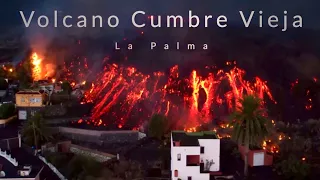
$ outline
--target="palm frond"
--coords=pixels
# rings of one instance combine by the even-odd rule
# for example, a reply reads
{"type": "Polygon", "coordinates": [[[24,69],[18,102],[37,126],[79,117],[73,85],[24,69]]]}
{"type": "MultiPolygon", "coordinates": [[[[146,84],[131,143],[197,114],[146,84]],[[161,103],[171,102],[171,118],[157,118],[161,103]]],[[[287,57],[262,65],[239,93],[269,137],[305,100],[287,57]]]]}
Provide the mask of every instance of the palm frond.
{"type": "Polygon", "coordinates": [[[240,99],[238,107],[235,110],[230,116],[231,123],[229,124],[233,126],[232,139],[241,144],[245,144],[247,141],[251,145],[260,145],[261,141],[267,136],[270,129],[270,121],[266,117],[266,109],[262,108],[262,100],[255,96],[251,95],[247,95],[240,99]]]}

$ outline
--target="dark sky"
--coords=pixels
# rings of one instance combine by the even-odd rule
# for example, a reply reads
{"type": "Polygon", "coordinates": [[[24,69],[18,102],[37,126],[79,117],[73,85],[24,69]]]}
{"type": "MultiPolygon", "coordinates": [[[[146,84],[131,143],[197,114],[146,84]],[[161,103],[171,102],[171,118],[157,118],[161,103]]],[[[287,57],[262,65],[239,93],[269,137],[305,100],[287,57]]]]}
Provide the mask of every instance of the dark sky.
{"type": "Polygon", "coordinates": [[[116,14],[120,19],[120,25],[123,27],[129,27],[130,15],[136,10],[144,10],[151,14],[186,14],[190,8],[197,14],[223,14],[227,16],[229,21],[240,21],[238,11],[241,10],[245,11],[256,10],[256,11],[263,10],[265,15],[270,14],[279,14],[282,20],[284,10],[288,10],[288,17],[297,14],[301,14],[303,17],[305,27],[309,28],[320,27],[317,18],[320,14],[319,10],[317,9],[320,5],[320,2],[316,0],[262,0],[195,0],[163,0],[159,1],[151,0],[87,0],[21,0],[11,0],[9,1],[3,1],[0,10],[0,21],[3,30],[10,25],[13,26],[22,25],[22,21],[19,14],[19,9],[27,12],[31,10],[35,10],[38,16],[42,13],[49,15],[52,14],[52,10],[60,10],[67,14],[73,14],[77,15],[86,14],[99,14],[104,15],[116,14]]]}

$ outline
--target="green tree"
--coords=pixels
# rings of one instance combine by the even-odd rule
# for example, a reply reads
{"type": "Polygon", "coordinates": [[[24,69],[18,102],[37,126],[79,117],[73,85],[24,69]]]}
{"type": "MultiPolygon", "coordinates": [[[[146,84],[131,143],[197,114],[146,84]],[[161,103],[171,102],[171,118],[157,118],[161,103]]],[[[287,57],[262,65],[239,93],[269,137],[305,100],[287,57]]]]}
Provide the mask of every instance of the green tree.
{"type": "Polygon", "coordinates": [[[288,155],[293,154],[300,156],[307,153],[311,150],[312,146],[312,142],[310,138],[305,138],[301,136],[295,135],[289,139],[285,139],[280,142],[280,150],[281,148],[280,154],[284,160],[285,159],[286,159],[288,155]]]}
{"type": "Polygon", "coordinates": [[[232,134],[231,138],[238,143],[245,146],[245,155],[244,160],[245,164],[244,169],[244,174],[247,178],[248,174],[248,154],[250,146],[261,146],[262,142],[269,133],[269,128],[268,128],[270,124],[268,120],[265,116],[265,109],[261,106],[263,101],[257,97],[252,95],[248,95],[243,97],[239,102],[239,104],[231,115],[231,121],[230,125],[233,126],[232,134]]]}
{"type": "Polygon", "coordinates": [[[289,157],[275,164],[276,169],[280,175],[283,175],[285,179],[296,180],[304,180],[309,174],[310,170],[310,166],[305,160],[299,159],[294,155],[290,155],[289,157]]]}
{"type": "Polygon", "coordinates": [[[162,138],[165,134],[167,130],[167,126],[168,122],[166,116],[159,114],[154,114],[151,119],[149,123],[148,133],[150,137],[156,138],[160,140],[162,139],[162,138]]]}
{"type": "Polygon", "coordinates": [[[30,145],[34,145],[37,150],[39,148],[39,144],[45,142],[49,141],[52,137],[51,136],[47,125],[44,120],[41,113],[36,113],[34,116],[29,119],[28,120],[23,126],[22,129],[22,135],[25,141],[30,145]]]}
{"type": "Polygon", "coordinates": [[[4,104],[0,106],[0,117],[1,119],[5,119],[10,117],[14,115],[15,113],[15,104],[9,103],[5,104],[4,104]]]}
{"type": "Polygon", "coordinates": [[[4,78],[0,78],[0,90],[6,90],[8,87],[8,83],[4,78]]]}
{"type": "Polygon", "coordinates": [[[63,81],[62,86],[61,84],[61,89],[62,87],[63,91],[68,93],[69,95],[72,91],[72,87],[71,84],[67,81],[63,81]]]}
{"type": "Polygon", "coordinates": [[[17,68],[16,73],[17,78],[19,81],[22,88],[29,88],[29,87],[33,80],[32,75],[32,66],[30,62],[30,59],[27,59],[17,68]]]}

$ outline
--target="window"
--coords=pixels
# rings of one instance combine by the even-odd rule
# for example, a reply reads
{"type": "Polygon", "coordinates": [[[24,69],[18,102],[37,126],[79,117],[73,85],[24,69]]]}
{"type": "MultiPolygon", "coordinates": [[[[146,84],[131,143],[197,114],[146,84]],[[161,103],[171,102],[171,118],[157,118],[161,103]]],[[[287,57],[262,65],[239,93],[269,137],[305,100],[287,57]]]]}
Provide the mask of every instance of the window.
{"type": "Polygon", "coordinates": [[[204,154],[204,147],[200,147],[200,153],[203,154],[204,154]]]}
{"type": "Polygon", "coordinates": [[[192,177],[190,176],[189,175],[188,180],[192,180],[192,177]]]}
{"type": "Polygon", "coordinates": [[[174,176],[177,177],[178,177],[178,170],[175,170],[174,172],[174,176]]]}
{"type": "Polygon", "coordinates": [[[181,159],[181,154],[178,154],[177,156],[177,160],[180,161],[181,159]]]}

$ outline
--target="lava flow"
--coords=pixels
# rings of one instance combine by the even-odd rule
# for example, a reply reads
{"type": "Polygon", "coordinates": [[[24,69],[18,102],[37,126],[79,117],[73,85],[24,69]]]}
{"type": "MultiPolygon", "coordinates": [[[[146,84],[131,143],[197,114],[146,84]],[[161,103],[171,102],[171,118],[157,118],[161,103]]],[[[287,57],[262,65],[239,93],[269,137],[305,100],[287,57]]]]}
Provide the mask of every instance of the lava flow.
{"type": "Polygon", "coordinates": [[[86,102],[93,102],[95,105],[92,111],[91,119],[85,123],[97,126],[115,124],[119,127],[127,126],[134,127],[139,127],[144,122],[149,119],[152,114],[157,113],[167,114],[176,127],[191,128],[209,122],[215,117],[220,116],[233,109],[237,104],[239,99],[245,94],[254,94],[263,99],[267,97],[274,102],[273,98],[265,82],[256,76],[254,83],[251,83],[243,79],[245,72],[236,67],[227,72],[220,70],[215,72],[211,70],[206,77],[200,76],[196,70],[192,71],[189,78],[184,78],[179,76],[179,66],[172,67],[168,75],[162,72],[155,72],[151,75],[144,75],[132,67],[127,68],[114,64],[106,66],[103,72],[98,76],[97,81],[93,83],[91,89],[85,93],[85,98],[86,102]]]}

